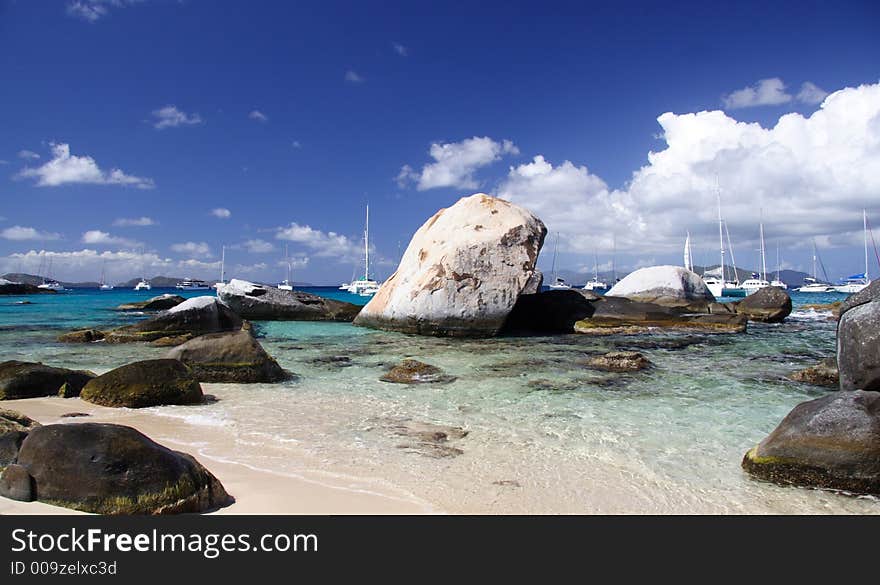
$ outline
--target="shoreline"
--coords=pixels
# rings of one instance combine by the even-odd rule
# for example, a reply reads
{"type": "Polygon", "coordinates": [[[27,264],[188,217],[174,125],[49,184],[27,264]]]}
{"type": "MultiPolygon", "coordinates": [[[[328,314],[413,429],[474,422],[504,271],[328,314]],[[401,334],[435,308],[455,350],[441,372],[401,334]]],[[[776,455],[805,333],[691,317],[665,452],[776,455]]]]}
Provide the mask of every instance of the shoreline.
{"type": "MultiPolygon", "coordinates": [[[[430,504],[403,490],[380,485],[378,480],[310,471],[299,473],[275,472],[235,460],[229,437],[218,430],[143,410],[107,408],[91,404],[76,398],[67,399],[51,397],[4,401],[4,408],[20,412],[43,424],[77,424],[83,422],[104,422],[131,426],[163,446],[191,454],[219,479],[236,502],[209,514],[308,515],[433,514],[442,513],[430,504]],[[227,451],[231,456],[208,455],[201,449],[192,448],[197,443],[209,444],[213,450],[227,451]],[[83,412],[91,416],[61,418],[62,413],[83,412]]],[[[0,497],[0,515],[26,514],[49,515],[83,514],[78,511],[37,502],[20,502],[0,497]]]]}

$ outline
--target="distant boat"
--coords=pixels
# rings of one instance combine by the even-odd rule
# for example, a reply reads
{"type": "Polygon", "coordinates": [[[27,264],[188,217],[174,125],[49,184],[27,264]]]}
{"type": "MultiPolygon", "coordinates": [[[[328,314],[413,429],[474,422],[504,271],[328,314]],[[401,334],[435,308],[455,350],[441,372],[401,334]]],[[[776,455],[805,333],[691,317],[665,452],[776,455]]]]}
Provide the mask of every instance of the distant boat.
{"type": "MultiPolygon", "coordinates": [[[[717,277],[713,275],[706,277],[707,272],[704,272],[704,281],[710,291],[717,299],[726,296],[745,296],[745,291],[739,285],[738,280],[733,281],[727,280],[725,272],[725,258],[724,237],[725,225],[721,211],[721,203],[720,190],[716,186],[717,192],[719,236],[720,254],[720,273],[717,277]]],[[[734,278],[736,278],[736,270],[734,261],[734,278]]],[[[731,248],[731,258],[733,258],[732,246],[731,248]]],[[[728,234],[728,244],[730,239],[728,234]]]]}
{"type": "Polygon", "coordinates": [[[683,261],[684,259],[684,266],[688,271],[693,271],[693,267],[691,245],[690,235],[688,231],[687,233],[684,248],[683,261]]]}
{"type": "Polygon", "coordinates": [[[582,290],[599,291],[603,292],[610,289],[609,285],[605,282],[599,279],[598,272],[598,255],[594,254],[594,277],[586,283],[582,289],[582,290]]]}
{"type": "Polygon", "coordinates": [[[175,288],[182,290],[210,290],[211,287],[204,281],[196,279],[189,278],[185,278],[184,280],[178,283],[175,288]]]}
{"type": "Polygon", "coordinates": [[[222,248],[221,258],[220,273],[220,280],[214,284],[213,288],[219,291],[220,287],[224,286],[226,284],[225,279],[225,244],[222,248]]]}
{"type": "Polygon", "coordinates": [[[288,253],[288,247],[289,246],[285,245],[285,258],[287,266],[287,278],[277,285],[277,289],[292,291],[293,289],[293,282],[291,278],[291,264],[288,253]]]}
{"type": "Polygon", "coordinates": [[[776,276],[774,280],[770,284],[771,286],[785,290],[789,287],[781,280],[780,275],[781,265],[780,263],[779,246],[777,242],[777,267],[776,276]]]}
{"type": "Polygon", "coordinates": [[[865,262],[865,269],[864,273],[850,276],[841,284],[834,287],[835,291],[841,293],[850,294],[859,292],[868,286],[871,282],[868,275],[868,228],[867,224],[866,211],[863,209],[864,250],[865,262]]]}
{"type": "Polygon", "coordinates": [[[135,291],[144,290],[151,290],[151,283],[144,278],[140,278],[142,279],[135,285],[134,289],[135,291]]]}
{"type": "Polygon", "coordinates": [[[364,236],[365,265],[364,274],[362,278],[352,281],[347,288],[348,292],[354,294],[365,297],[374,295],[379,290],[380,285],[377,281],[370,279],[369,250],[369,206],[366,207],[366,218],[364,236]]]}
{"type": "Polygon", "coordinates": [[[763,222],[760,222],[760,249],[762,273],[753,272],[751,277],[742,283],[741,288],[749,295],[753,294],[759,290],[770,286],[770,284],[766,279],[766,265],[764,241],[763,222]]]}
{"type": "Polygon", "coordinates": [[[548,287],[552,290],[564,290],[571,289],[571,286],[565,282],[565,280],[559,277],[556,268],[558,250],[559,236],[557,232],[555,242],[552,269],[554,280],[548,287]]]}
{"type": "Polygon", "coordinates": [[[113,290],[114,287],[112,285],[106,284],[105,279],[105,275],[106,259],[102,266],[101,280],[100,283],[99,290],[106,291],[113,290]]]}
{"type": "Polygon", "coordinates": [[[817,262],[818,254],[814,238],[812,243],[813,247],[812,266],[812,276],[805,277],[803,285],[795,290],[801,293],[823,293],[836,292],[833,286],[827,283],[821,282],[817,279],[817,262]]]}
{"type": "Polygon", "coordinates": [[[47,271],[47,276],[43,278],[43,282],[36,286],[40,289],[48,290],[52,290],[58,292],[65,290],[64,286],[58,281],[52,278],[51,279],[52,269],[52,259],[50,255],[49,259],[47,271]]]}

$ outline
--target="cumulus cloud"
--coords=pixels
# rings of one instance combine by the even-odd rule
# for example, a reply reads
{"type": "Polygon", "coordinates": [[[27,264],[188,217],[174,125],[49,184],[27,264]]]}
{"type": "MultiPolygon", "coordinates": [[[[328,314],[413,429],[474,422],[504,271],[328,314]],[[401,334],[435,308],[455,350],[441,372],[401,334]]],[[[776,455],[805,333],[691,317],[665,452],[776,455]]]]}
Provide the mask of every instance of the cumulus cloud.
{"type": "Polygon", "coordinates": [[[396,53],[400,56],[405,57],[409,55],[409,49],[405,46],[399,43],[395,42],[391,44],[396,53]]]}
{"type": "Polygon", "coordinates": [[[253,110],[248,114],[248,118],[259,122],[263,122],[263,123],[267,122],[269,118],[265,114],[258,110],[253,110]]]}
{"type": "Polygon", "coordinates": [[[432,143],[429,153],[435,162],[427,164],[418,173],[408,165],[404,165],[396,178],[398,185],[403,186],[410,182],[415,182],[418,191],[442,187],[454,187],[466,189],[474,189],[480,186],[474,175],[477,170],[500,160],[504,155],[519,155],[519,149],[509,140],[498,142],[488,137],[474,137],[457,142],[449,143],[432,143]]]}
{"type": "Polygon", "coordinates": [[[210,211],[210,214],[217,218],[222,219],[229,219],[232,215],[230,210],[225,208],[215,208],[210,211]]]}
{"type": "Polygon", "coordinates": [[[362,242],[355,242],[343,235],[331,231],[325,232],[313,228],[307,225],[301,225],[293,221],[289,226],[277,230],[276,235],[277,239],[300,243],[314,251],[314,255],[318,257],[336,257],[344,260],[351,261],[362,258],[363,252],[362,242]]]}
{"type": "Polygon", "coordinates": [[[211,255],[211,247],[205,242],[190,242],[176,243],[170,246],[172,251],[185,254],[191,257],[206,257],[211,255]]]}
{"type": "Polygon", "coordinates": [[[244,249],[251,253],[267,253],[275,251],[275,246],[270,242],[265,241],[261,239],[251,239],[253,240],[248,240],[241,245],[244,249]]]}
{"type": "Polygon", "coordinates": [[[17,241],[38,240],[57,240],[61,238],[61,235],[57,233],[41,231],[34,228],[16,225],[0,231],[0,237],[9,240],[17,241]]]}
{"type": "Polygon", "coordinates": [[[198,113],[189,114],[180,110],[175,105],[167,105],[165,107],[152,111],[153,121],[153,126],[157,129],[161,129],[174,127],[198,125],[202,123],[202,119],[198,113]]]}
{"type": "Polygon", "coordinates": [[[113,223],[114,226],[123,227],[139,226],[141,227],[158,225],[158,222],[149,217],[144,216],[137,218],[117,218],[113,223]]]}
{"type": "Polygon", "coordinates": [[[59,186],[67,184],[93,184],[131,186],[143,189],[154,188],[154,182],[150,179],[129,175],[118,169],[112,169],[108,172],[101,169],[92,157],[71,155],[69,145],[65,143],[58,144],[52,143],[51,148],[53,158],[40,167],[23,169],[16,177],[23,178],[35,178],[37,186],[59,186]]]}
{"type": "Polygon", "coordinates": [[[760,80],[756,84],[732,92],[721,99],[726,109],[735,109],[767,105],[777,105],[790,102],[793,97],[785,91],[786,87],[781,78],[769,78],[760,80]]]}
{"type": "Polygon", "coordinates": [[[82,242],[86,244],[99,245],[115,245],[128,247],[132,248],[142,246],[142,243],[122,237],[118,237],[99,230],[90,230],[83,233],[82,242]]]}
{"type": "Polygon", "coordinates": [[[139,3],[143,0],[74,0],[67,3],[67,14],[74,17],[93,23],[99,20],[108,14],[110,8],[119,8],[139,3]]]}
{"type": "Polygon", "coordinates": [[[811,82],[808,81],[803,83],[799,92],[796,97],[798,101],[807,104],[818,104],[822,102],[829,93],[811,82]]]}
{"type": "Polygon", "coordinates": [[[347,82],[357,84],[365,82],[365,78],[353,70],[347,70],[344,76],[344,80],[347,82]]]}
{"type": "Polygon", "coordinates": [[[25,149],[18,151],[17,156],[20,158],[26,160],[35,160],[40,158],[40,155],[38,153],[25,149]]]}
{"type": "Polygon", "coordinates": [[[648,155],[648,164],[635,172],[626,188],[612,189],[584,166],[567,161],[555,165],[538,155],[532,162],[513,167],[498,188],[499,195],[535,211],[552,231],[561,231],[564,244],[571,251],[591,254],[595,248],[609,250],[614,237],[619,250],[633,252],[678,252],[689,229],[697,247],[714,248],[717,235],[716,177],[721,190],[724,216],[737,250],[747,255],[756,249],[761,209],[768,241],[780,241],[784,247],[808,246],[811,237],[827,237],[827,245],[844,245],[861,233],[861,209],[876,210],[880,182],[880,84],[843,89],[828,96],[819,109],[807,117],[792,112],[781,117],[772,128],[738,121],[719,110],[685,114],[665,113],[658,118],[666,148],[648,155]]]}

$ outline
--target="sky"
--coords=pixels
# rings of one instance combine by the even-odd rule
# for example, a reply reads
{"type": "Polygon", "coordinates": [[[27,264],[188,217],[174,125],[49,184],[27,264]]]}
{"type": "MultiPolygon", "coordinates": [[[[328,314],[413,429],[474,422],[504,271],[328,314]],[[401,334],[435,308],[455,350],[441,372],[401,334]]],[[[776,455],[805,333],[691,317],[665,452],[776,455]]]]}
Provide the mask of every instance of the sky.
{"type": "MultiPolygon", "coordinates": [[[[654,264],[681,264],[685,234],[690,233],[697,264],[718,263],[718,193],[739,267],[758,266],[759,225],[763,220],[769,269],[775,267],[778,246],[783,267],[811,272],[812,241],[832,279],[864,271],[862,209],[880,236],[880,8],[877,2],[552,2],[296,2],[193,0],[0,0],[0,271],[35,272],[51,256],[54,278],[97,281],[103,268],[112,283],[143,275],[218,278],[221,249],[225,245],[227,276],[274,283],[285,277],[287,253],[297,281],[332,285],[362,272],[364,212],[369,204],[373,277],[387,278],[417,228],[437,210],[477,191],[499,196],[527,207],[545,222],[550,233],[538,264],[548,272],[558,234],[560,268],[583,271],[615,265],[621,271],[654,264]]],[[[880,276],[872,245],[870,273],[880,276]]]]}

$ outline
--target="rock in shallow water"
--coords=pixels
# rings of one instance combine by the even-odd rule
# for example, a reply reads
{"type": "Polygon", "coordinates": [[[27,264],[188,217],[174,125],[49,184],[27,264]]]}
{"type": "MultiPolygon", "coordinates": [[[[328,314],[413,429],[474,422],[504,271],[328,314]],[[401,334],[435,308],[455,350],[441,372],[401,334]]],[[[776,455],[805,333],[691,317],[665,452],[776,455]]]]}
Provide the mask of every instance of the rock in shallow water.
{"type": "Polygon", "coordinates": [[[151,406],[195,404],[203,402],[203,395],[201,387],[192,370],[176,359],[155,359],[136,362],[119,367],[93,379],[83,389],[80,396],[85,401],[104,406],[115,407],[142,408],[151,406]]]}
{"type": "Polygon", "coordinates": [[[188,335],[193,337],[204,334],[240,330],[242,326],[242,319],[227,306],[211,296],[201,296],[192,298],[150,319],[105,332],[105,341],[109,343],[122,343],[144,341],[153,341],[161,338],[188,335]]]}
{"type": "Polygon", "coordinates": [[[104,340],[104,333],[98,330],[92,329],[85,329],[83,330],[78,330],[63,334],[57,337],[57,341],[65,343],[89,343],[104,340]]]}
{"type": "Polygon", "coordinates": [[[873,301],[852,307],[841,315],[837,332],[837,357],[841,390],[880,390],[880,302],[873,301]]]}
{"type": "Polygon", "coordinates": [[[626,351],[617,351],[601,355],[588,358],[585,363],[588,367],[599,370],[613,372],[628,372],[637,371],[651,367],[652,363],[644,356],[640,352],[626,351]]]}
{"type": "Polygon", "coordinates": [[[437,383],[448,383],[456,380],[455,376],[447,375],[438,367],[412,359],[405,359],[399,364],[395,366],[380,378],[381,381],[406,384],[437,383]]]}
{"type": "Polygon", "coordinates": [[[26,492],[25,485],[29,482],[33,486],[31,497],[43,502],[98,514],[167,514],[204,512],[228,505],[232,501],[220,482],[190,455],[173,451],[156,443],[133,428],[110,424],[84,423],[43,426],[30,432],[20,448],[16,469],[4,471],[0,483],[5,484],[6,496],[26,492]]]}
{"type": "Polygon", "coordinates": [[[776,483],[850,491],[855,493],[880,494],[880,392],[842,391],[817,399],[799,404],[791,411],[773,432],[745,455],[741,466],[750,474],[776,483]]]}
{"type": "Polygon", "coordinates": [[[792,373],[788,377],[792,380],[805,383],[837,389],[839,386],[839,375],[836,357],[831,357],[822,360],[817,364],[792,373]]]}
{"type": "Polygon", "coordinates": [[[0,363],[0,400],[19,399],[62,395],[66,397],[76,397],[88,381],[96,376],[91,372],[52,367],[39,363],[11,360],[0,363]]]}
{"type": "Polygon", "coordinates": [[[476,194],[461,199],[451,207],[439,211],[416,232],[407,248],[395,273],[387,280],[355,319],[357,325],[410,333],[443,336],[491,336],[497,334],[521,293],[535,289],[536,261],[546,234],[545,225],[530,212],[512,203],[483,194],[476,194]]]}
{"type": "Polygon", "coordinates": [[[749,320],[770,323],[780,323],[792,312],[792,300],[785,290],[775,287],[764,287],[735,304],[735,309],[738,314],[746,316],[749,320]]]}
{"type": "Polygon", "coordinates": [[[218,288],[218,298],[244,319],[259,320],[339,321],[346,322],[352,321],[362,308],[360,306],[345,302],[326,298],[300,291],[291,291],[260,285],[233,278],[227,285],[218,288]]]}
{"type": "Polygon", "coordinates": [[[149,299],[145,301],[122,304],[116,307],[115,310],[120,311],[127,311],[142,310],[149,311],[168,310],[186,301],[184,297],[172,294],[163,294],[149,299]]]}
{"type": "Polygon", "coordinates": [[[261,383],[268,383],[282,381],[290,378],[292,374],[284,370],[247,331],[239,331],[234,333],[219,333],[202,335],[184,343],[171,350],[166,357],[178,360],[189,366],[197,379],[202,382],[261,383]]]}
{"type": "Polygon", "coordinates": [[[611,297],[623,297],[635,301],[671,307],[684,307],[705,310],[709,303],[716,301],[701,277],[695,273],[680,266],[653,266],[639,269],[629,274],[613,286],[605,295],[611,297]]]}

